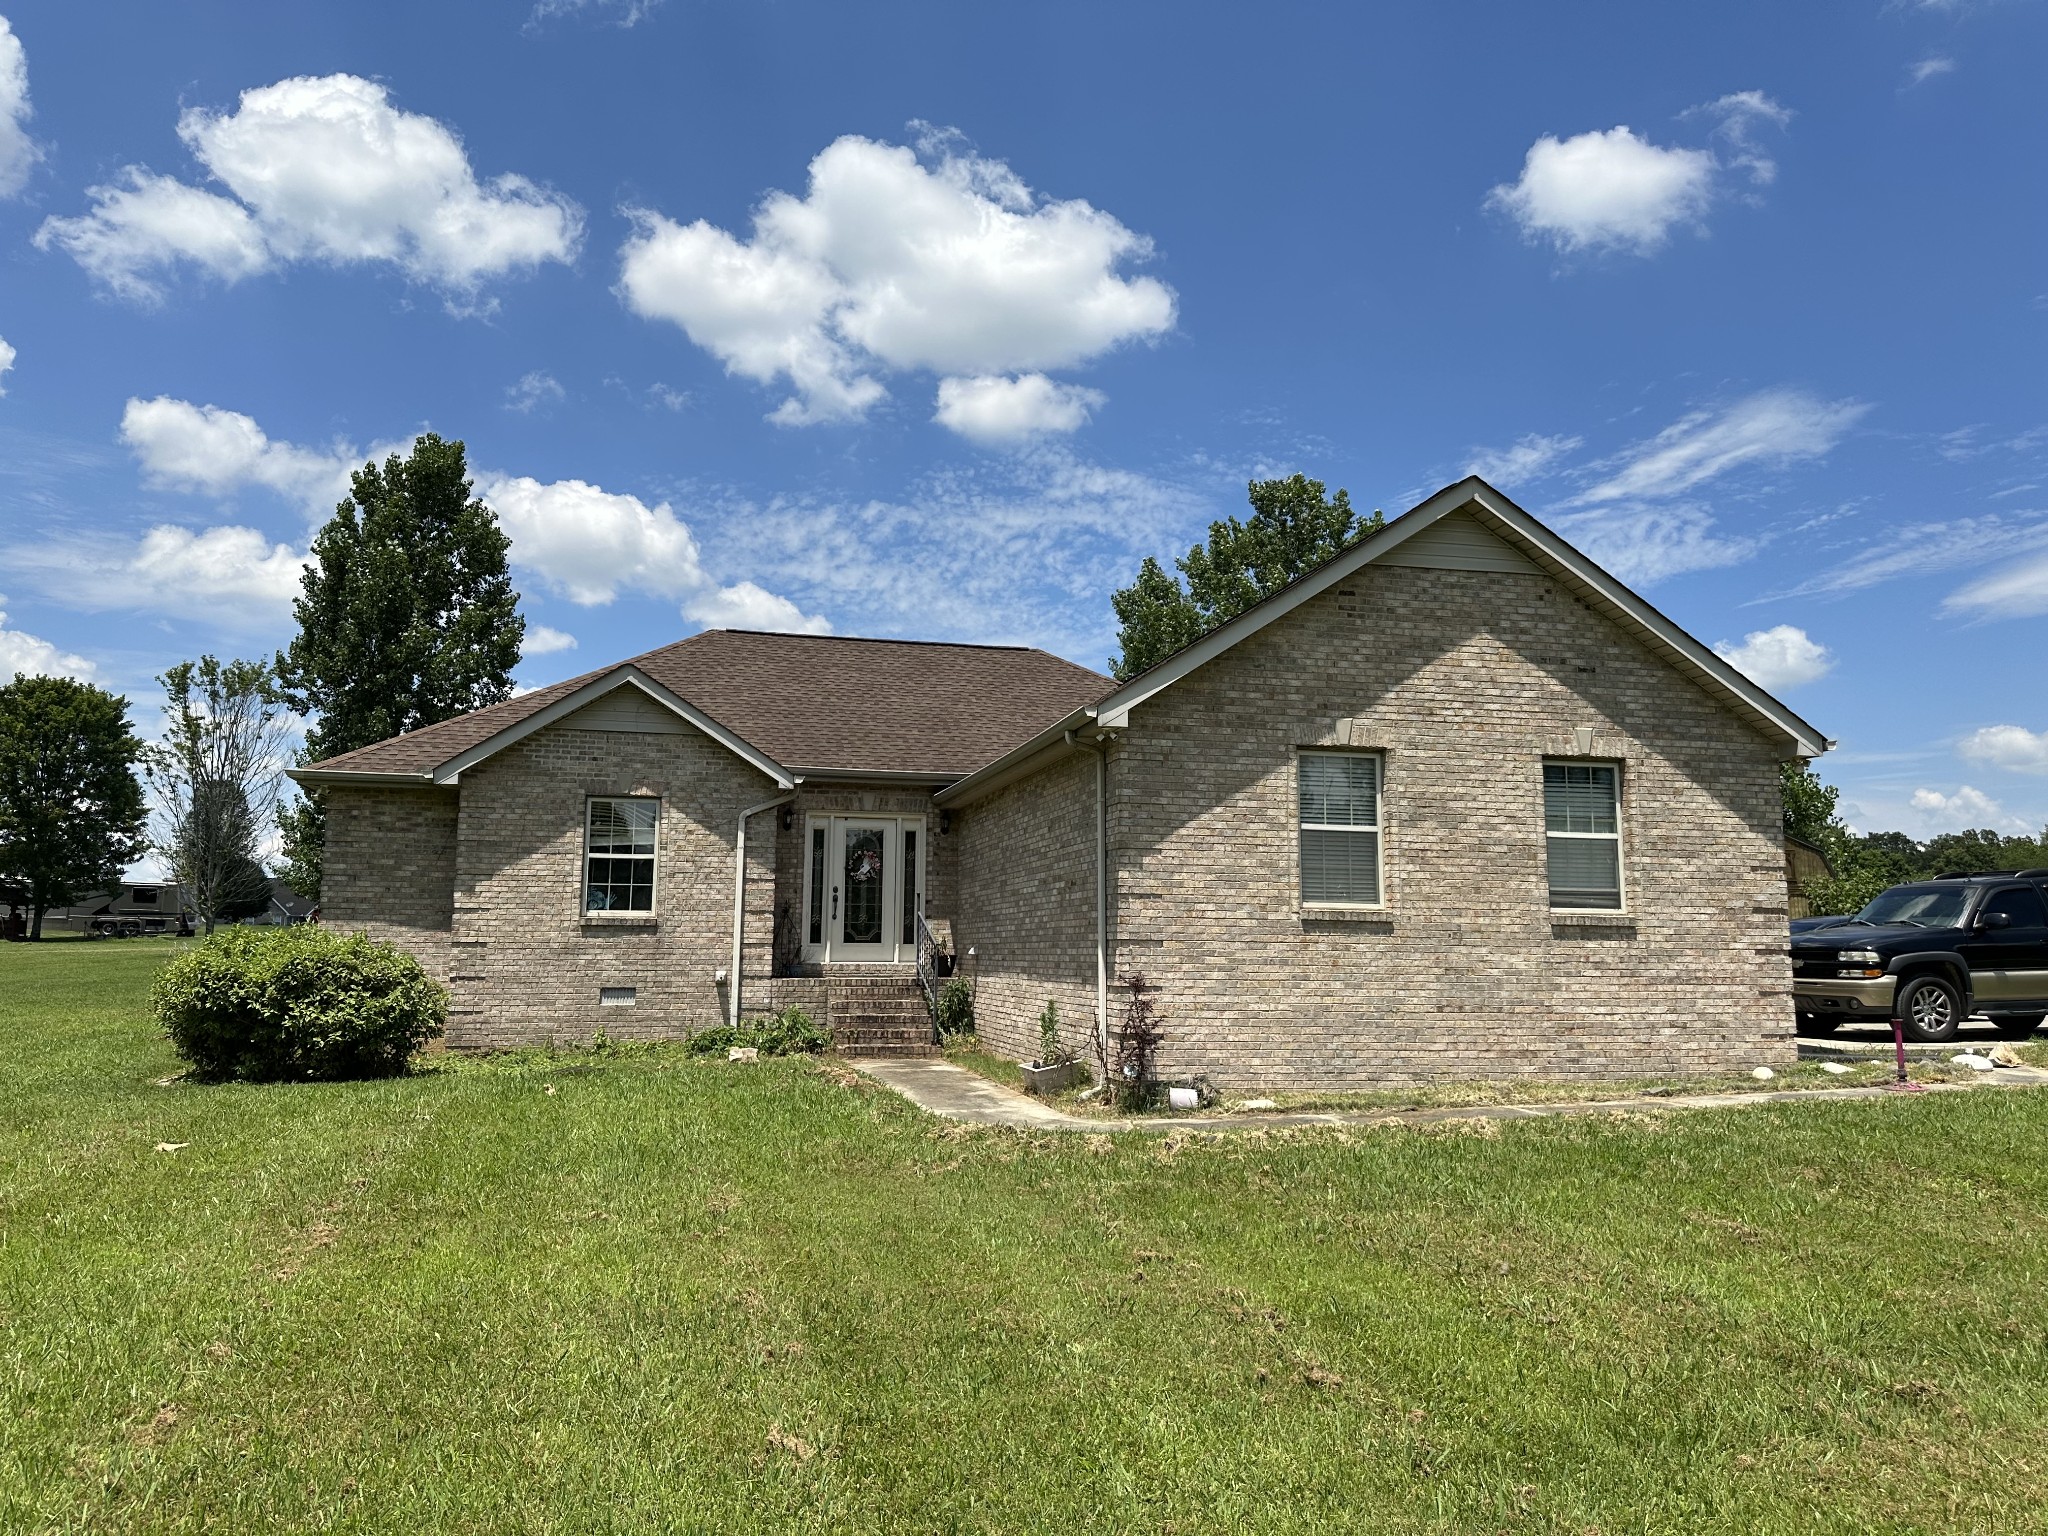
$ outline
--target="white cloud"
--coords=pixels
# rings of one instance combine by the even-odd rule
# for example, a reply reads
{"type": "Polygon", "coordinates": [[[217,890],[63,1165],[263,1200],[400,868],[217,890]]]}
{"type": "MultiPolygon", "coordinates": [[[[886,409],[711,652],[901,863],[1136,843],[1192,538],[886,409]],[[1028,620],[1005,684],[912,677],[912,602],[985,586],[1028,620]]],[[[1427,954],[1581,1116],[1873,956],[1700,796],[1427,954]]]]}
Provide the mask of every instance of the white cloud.
{"type": "Polygon", "coordinates": [[[1543,135],[1529,149],[1518,181],[1493,187],[1487,202],[1509,214],[1531,240],[1548,240],[1564,253],[1617,249],[1648,255],[1664,245],[1672,226],[1702,219],[1711,201],[1716,161],[1708,150],[1657,147],[1622,125],[1606,131],[1591,131],[1565,140],[1543,135]]]}
{"type": "Polygon", "coordinates": [[[1648,585],[1675,575],[1735,565],[1749,558],[1758,547],[1753,540],[1717,534],[1714,517],[1700,507],[1689,505],[1662,506],[1622,504],[1570,515],[1560,520],[1560,530],[1604,568],[1629,585],[1648,585]]]}
{"type": "Polygon", "coordinates": [[[1937,55],[1921,59],[1908,68],[1908,86],[1918,86],[1930,79],[1953,72],[1957,66],[1953,58],[1937,55]]]}
{"type": "Polygon", "coordinates": [[[251,416],[162,396],[149,400],[130,398],[124,410],[120,435],[142,466],[146,481],[158,487],[223,495],[249,484],[263,486],[322,513],[348,493],[350,472],[364,461],[343,444],[325,453],[270,439],[251,416]]]}
{"type": "Polygon", "coordinates": [[[1524,434],[1507,448],[1475,450],[1465,472],[1476,475],[1501,488],[1541,478],[1561,459],[1583,445],[1581,437],[1561,434],[1549,435],[1524,434]]]}
{"type": "Polygon", "coordinates": [[[1728,472],[1749,465],[1781,465],[1825,455],[1870,408],[1854,400],[1825,401],[1798,389],[1778,388],[1758,392],[1720,410],[1692,412],[1658,434],[1600,466],[1608,475],[1575,500],[1580,504],[1675,496],[1728,472]]]}
{"type": "Polygon", "coordinates": [[[0,610],[0,684],[9,683],[16,675],[69,677],[81,681],[90,681],[97,670],[95,664],[81,656],[60,651],[56,646],[26,632],[5,628],[7,614],[0,610]]]}
{"type": "Polygon", "coordinates": [[[698,597],[683,605],[683,616],[708,628],[730,628],[792,633],[825,634],[832,630],[825,617],[804,615],[797,605],[750,582],[742,582],[698,597]]]}
{"type": "Polygon", "coordinates": [[[1950,595],[1943,606],[1948,612],[1973,611],[1985,617],[2024,617],[2048,613],[2048,556],[2042,556],[1978,579],[1950,595]]]}
{"type": "Polygon", "coordinates": [[[529,625],[526,630],[522,650],[522,659],[576,649],[578,643],[574,635],[543,625],[529,625]]]}
{"type": "Polygon", "coordinates": [[[1142,556],[1186,548],[1187,534],[1221,515],[1219,497],[1242,505],[1243,480],[1235,464],[1216,473],[1213,484],[1184,485],[1087,462],[1062,443],[1052,442],[931,472],[898,497],[849,503],[791,496],[759,504],[732,501],[697,522],[711,563],[745,569],[810,612],[830,612],[840,628],[866,633],[1043,645],[1099,664],[1114,640],[1114,621],[1105,595],[1130,580],[1142,556]]]}
{"type": "Polygon", "coordinates": [[[926,130],[916,151],[855,136],[841,137],[812,160],[806,196],[772,192],[754,214],[752,239],[743,241],[703,220],[684,226],[648,209],[628,209],[636,231],[621,250],[620,295],[635,314],[672,321],[734,373],[765,384],[785,378],[794,390],[770,418],[788,425],[859,418],[886,394],[875,372],[892,368],[971,377],[1072,367],[1127,341],[1156,338],[1173,328],[1174,292],[1155,278],[1122,276],[1119,269],[1152,255],[1151,241],[1082,200],[1042,201],[1004,164],[964,150],[956,136],[926,130]]]}
{"type": "Polygon", "coordinates": [[[33,114],[29,99],[25,50],[5,17],[0,17],[0,198],[13,197],[25,188],[31,169],[43,156],[40,148],[29,135],[25,125],[33,114]]]}
{"type": "Polygon", "coordinates": [[[616,26],[623,29],[633,27],[653,13],[665,0],[538,0],[525,26],[528,32],[538,31],[543,23],[557,18],[587,13],[610,20],[616,26]]]}
{"type": "Polygon", "coordinates": [[[1674,227],[1700,225],[1721,190],[1723,172],[1744,171],[1754,186],[1774,180],[1777,166],[1761,146],[1758,130],[1788,123],[1792,113],[1760,91],[1735,92],[1689,110],[1681,116],[1712,121],[1712,135],[1726,143],[1730,159],[1725,163],[1708,149],[1656,145],[1624,125],[1561,139],[1546,134],[1527,150],[1518,181],[1493,187],[1485,202],[1511,216],[1528,240],[1549,242],[1564,254],[1618,250],[1648,256],[1663,247],[1674,227]]]}
{"type": "Polygon", "coordinates": [[[185,260],[229,284],[269,269],[273,261],[261,230],[246,209],[229,199],[150,172],[139,166],[128,166],[113,181],[87,188],[93,211],[79,217],[46,219],[33,238],[38,248],[60,247],[112,292],[139,303],[152,304],[161,300],[163,290],[150,271],[185,260]]]}
{"type": "Polygon", "coordinates": [[[1776,179],[1776,162],[1760,147],[1759,130],[1765,127],[1783,129],[1795,114],[1757,89],[1725,95],[1712,102],[1688,110],[1682,117],[1712,119],[1714,134],[1730,147],[1730,166],[1748,173],[1753,184],[1766,186],[1776,179]]]}
{"type": "Polygon", "coordinates": [[[1714,647],[1717,655],[1767,690],[1779,691],[1815,681],[1833,668],[1834,659],[1828,648],[1814,641],[1803,629],[1790,625],[1781,625],[1747,634],[1739,646],[1725,642],[1714,647]]]}
{"type": "Polygon", "coordinates": [[[1913,810],[1921,814],[1923,836],[1938,832],[2026,825],[2009,815],[2000,803],[1971,786],[1964,784],[1951,795],[1925,787],[1913,791],[1910,803],[1913,810]]]}
{"type": "Polygon", "coordinates": [[[1979,729],[1961,742],[1958,749],[1965,759],[1984,763],[2013,772],[2032,774],[2048,774],[2048,732],[2037,733],[2016,725],[1997,725],[1979,729]]]}
{"type": "Polygon", "coordinates": [[[565,398],[565,391],[559,382],[545,372],[534,370],[525,374],[506,390],[506,408],[524,414],[529,414],[541,406],[559,402],[565,398]]]}
{"type": "Polygon", "coordinates": [[[198,531],[167,524],[153,526],[138,541],[54,536],[0,550],[0,564],[28,576],[47,595],[77,609],[94,612],[129,608],[198,620],[229,629],[261,630],[288,619],[292,600],[298,595],[305,558],[256,530],[240,526],[217,526],[198,531]]]}
{"type": "Polygon", "coordinates": [[[179,118],[178,135],[209,173],[234,196],[227,198],[130,165],[113,182],[88,189],[94,205],[86,215],[45,220],[35,242],[63,248],[112,291],[147,303],[161,297],[160,273],[187,262],[230,283],[283,262],[390,263],[414,280],[441,288],[456,308],[473,307],[483,281],[550,261],[569,262],[581,244],[582,216],[575,204],[515,174],[479,182],[455,133],[431,118],[397,110],[380,84],[346,74],[295,78],[245,92],[232,114],[190,108],[179,118]]]}
{"type": "Polygon", "coordinates": [[[681,412],[691,403],[690,392],[675,389],[658,381],[648,387],[648,394],[655,402],[671,412],[681,412]]]}
{"type": "Polygon", "coordinates": [[[1032,373],[1013,378],[988,375],[942,379],[938,385],[935,421],[957,434],[986,445],[1012,445],[1048,435],[1070,433],[1081,428],[1104,402],[1102,392],[1081,386],[1057,383],[1043,374],[1032,373]]]}
{"type": "MultiPolygon", "coordinates": [[[[14,367],[18,354],[15,348],[4,340],[0,338],[0,380],[14,367]]],[[[6,393],[4,385],[0,385],[0,397],[6,393]]]]}
{"type": "MultiPolygon", "coordinates": [[[[2000,559],[2013,560],[2048,543],[2048,526],[2023,512],[2006,516],[1994,514],[1891,529],[1869,548],[1780,595],[1833,595],[1862,590],[1902,576],[1931,574],[2000,559]]],[[[1950,607],[1972,606],[1963,601],[1967,588],[1948,599],[1950,607]]],[[[1972,601],[1978,605],[1993,594],[1981,593],[1972,601]]],[[[2019,574],[2036,567],[2020,566],[2019,574]]],[[[1979,586],[1996,584],[2001,577],[1979,586]]]]}
{"type": "Polygon", "coordinates": [[[662,596],[679,596],[706,584],[695,539],[665,501],[651,508],[631,494],[614,493],[578,479],[543,483],[527,477],[479,475],[478,494],[497,514],[512,543],[511,558],[575,603],[588,606],[610,603],[622,589],[662,596]]]}

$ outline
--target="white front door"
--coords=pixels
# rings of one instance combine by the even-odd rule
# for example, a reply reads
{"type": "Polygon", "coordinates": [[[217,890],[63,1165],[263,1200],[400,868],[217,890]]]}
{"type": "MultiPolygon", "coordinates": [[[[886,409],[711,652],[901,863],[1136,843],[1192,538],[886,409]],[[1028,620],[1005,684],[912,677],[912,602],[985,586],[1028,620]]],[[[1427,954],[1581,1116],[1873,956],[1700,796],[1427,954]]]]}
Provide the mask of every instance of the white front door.
{"type": "Polygon", "coordinates": [[[842,961],[894,961],[897,940],[890,921],[897,906],[901,863],[894,819],[872,821],[841,819],[837,822],[836,857],[830,875],[836,919],[832,926],[830,959],[842,961]]]}
{"type": "Polygon", "coordinates": [[[827,962],[893,962],[910,960],[915,954],[914,915],[922,910],[922,818],[876,817],[822,817],[811,820],[806,837],[806,925],[804,959],[827,962]]]}

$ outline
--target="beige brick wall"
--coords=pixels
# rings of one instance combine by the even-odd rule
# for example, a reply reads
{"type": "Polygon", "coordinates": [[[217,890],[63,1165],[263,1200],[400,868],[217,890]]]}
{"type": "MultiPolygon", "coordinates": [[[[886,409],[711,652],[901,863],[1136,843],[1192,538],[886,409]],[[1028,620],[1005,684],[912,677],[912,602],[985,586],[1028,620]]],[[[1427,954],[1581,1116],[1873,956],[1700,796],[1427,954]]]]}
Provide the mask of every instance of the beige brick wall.
{"type": "MultiPolygon", "coordinates": [[[[1702,690],[1545,576],[1370,567],[1138,708],[1112,753],[1111,831],[1117,900],[1114,951],[1119,974],[1141,968],[1162,990],[1168,1075],[1204,1071],[1237,1088],[1281,1089],[1517,1076],[1605,1078],[1786,1063],[1793,1057],[1777,749],[1702,690]],[[1294,758],[1299,746],[1347,744],[1384,750],[1385,910],[1362,920],[1305,912],[1299,900],[1294,758]],[[1593,927],[1553,919],[1548,907],[1540,766],[1546,755],[1573,756],[1575,728],[1593,727],[1594,756],[1623,761],[1627,919],[1593,927]]],[[[1077,885],[1058,929],[1066,958],[1036,958],[1040,971],[1073,975],[1089,952],[1079,927],[1090,901],[1077,885]]],[[[1059,847],[1075,844],[1073,820],[1044,809],[1059,847]]],[[[979,860],[962,868],[970,890],[987,876],[979,860]]],[[[1017,816],[1007,846],[1031,840],[1017,816]]]]}
{"type": "Polygon", "coordinates": [[[448,981],[459,797],[453,788],[334,788],[321,792],[327,812],[321,913],[323,925],[345,932],[360,932],[411,951],[436,980],[448,981]]]}
{"type": "Polygon", "coordinates": [[[978,1033],[991,1046],[1021,1059],[1037,1055],[1039,1016],[1048,1000],[1059,1003],[1064,1043],[1091,1059],[1096,1003],[1096,771],[1093,756],[1084,752],[1013,784],[955,815],[960,897],[956,941],[962,956],[970,945],[978,952],[968,966],[976,985],[978,1033]]]}
{"type": "MultiPolygon", "coordinates": [[[[681,735],[557,728],[536,733],[463,774],[455,884],[450,1045],[479,1048],[586,1039],[600,1027],[615,1038],[678,1037],[723,1019],[727,992],[713,977],[730,964],[734,831],[739,809],[774,796],[773,781],[695,730],[681,735]],[[585,800],[592,795],[649,795],[661,798],[655,908],[650,920],[588,919],[581,910],[585,800]],[[600,1006],[603,987],[634,987],[634,1007],[600,1006]]],[[[765,814],[749,825],[749,941],[765,968],[773,896],[772,821],[765,814]]]]}

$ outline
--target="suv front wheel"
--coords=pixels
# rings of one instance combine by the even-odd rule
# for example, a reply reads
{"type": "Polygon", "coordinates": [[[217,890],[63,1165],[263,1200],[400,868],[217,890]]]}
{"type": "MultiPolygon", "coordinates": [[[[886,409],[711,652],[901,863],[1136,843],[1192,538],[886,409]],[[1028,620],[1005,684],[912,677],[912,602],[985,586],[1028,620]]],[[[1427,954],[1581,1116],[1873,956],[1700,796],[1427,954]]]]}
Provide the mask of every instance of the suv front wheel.
{"type": "Polygon", "coordinates": [[[1898,995],[1897,1010],[1906,1038],[1923,1043],[1944,1043],[1956,1037],[1962,1018],[1962,1007],[1957,993],[1949,983],[1937,976],[1926,975],[1913,978],[1904,983],[1898,995]]]}

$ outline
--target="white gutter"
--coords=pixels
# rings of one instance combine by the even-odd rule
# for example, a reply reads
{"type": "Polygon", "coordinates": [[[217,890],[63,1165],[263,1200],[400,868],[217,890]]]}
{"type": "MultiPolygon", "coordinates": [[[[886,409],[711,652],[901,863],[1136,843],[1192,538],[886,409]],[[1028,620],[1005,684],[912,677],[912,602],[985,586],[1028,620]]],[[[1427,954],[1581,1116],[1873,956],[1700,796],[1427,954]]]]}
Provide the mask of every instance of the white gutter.
{"type": "MultiPolygon", "coordinates": [[[[1100,1057],[1106,1074],[1109,1066],[1107,1005],[1107,885],[1106,784],[1107,743],[1099,738],[1087,745],[1096,755],[1096,917],[1097,1029],[1100,1057]]],[[[1082,747],[1073,730],[1063,733],[1069,747],[1082,747]]]]}
{"type": "Polygon", "coordinates": [[[729,1024],[736,1029],[740,1018],[744,906],[746,879],[746,829],[748,820],[756,814],[785,804],[796,798],[792,792],[746,808],[739,813],[736,836],[735,891],[732,932],[732,957],[729,975],[729,1024]]]}

